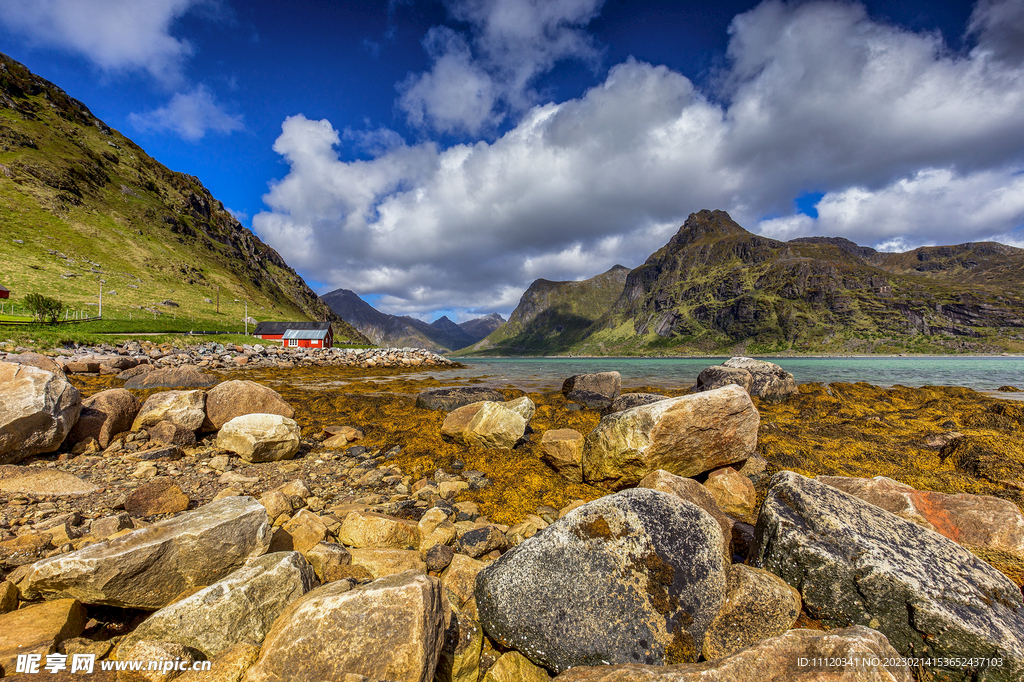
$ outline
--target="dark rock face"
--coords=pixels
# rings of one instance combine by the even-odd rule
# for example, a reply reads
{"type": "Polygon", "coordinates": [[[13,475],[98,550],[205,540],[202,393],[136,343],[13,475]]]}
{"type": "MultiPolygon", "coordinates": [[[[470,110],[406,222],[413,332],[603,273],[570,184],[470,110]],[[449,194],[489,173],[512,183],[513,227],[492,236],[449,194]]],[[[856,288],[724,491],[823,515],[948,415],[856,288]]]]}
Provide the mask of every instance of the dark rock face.
{"type": "MultiPolygon", "coordinates": [[[[751,564],[768,569],[801,591],[804,604],[811,615],[833,625],[863,624],[882,632],[901,655],[936,658],[1002,657],[1004,666],[987,668],[983,680],[1006,681],[1024,679],[1024,605],[1020,591],[1009,579],[949,539],[829,486],[785,470],[775,476],[756,525],[751,564]]],[[[931,670],[945,680],[978,680],[972,668],[935,665],[931,670]]]]}
{"type": "Polygon", "coordinates": [[[491,638],[524,654],[537,664],[559,673],[573,666],[627,663],[665,664],[695,661],[701,650],[705,631],[724,601],[726,580],[722,554],[721,530],[714,519],[693,504],[658,491],[633,488],[583,505],[482,569],[477,578],[475,592],[481,623],[491,638]]]}
{"type": "Polygon", "coordinates": [[[416,406],[421,409],[451,411],[463,406],[482,401],[501,402],[505,401],[504,395],[495,390],[482,387],[452,387],[433,389],[422,392],[417,397],[416,406]]]}
{"type": "Polygon", "coordinates": [[[564,381],[561,391],[568,400],[582,404],[591,409],[603,409],[608,407],[619,397],[621,390],[621,375],[615,371],[571,376],[564,381]]]}
{"type": "Polygon", "coordinates": [[[739,385],[750,394],[752,382],[752,376],[746,369],[717,366],[712,366],[701,371],[693,388],[694,393],[711,390],[732,384],[739,385]]]}
{"type": "Polygon", "coordinates": [[[126,381],[124,388],[131,390],[141,390],[160,387],[165,388],[209,388],[218,382],[215,378],[194,368],[188,366],[169,369],[156,369],[133,377],[126,381]]]}
{"type": "Polygon", "coordinates": [[[621,395],[617,398],[607,407],[602,410],[602,416],[628,409],[638,406],[649,404],[670,398],[660,394],[638,393],[627,393],[621,395]]]}

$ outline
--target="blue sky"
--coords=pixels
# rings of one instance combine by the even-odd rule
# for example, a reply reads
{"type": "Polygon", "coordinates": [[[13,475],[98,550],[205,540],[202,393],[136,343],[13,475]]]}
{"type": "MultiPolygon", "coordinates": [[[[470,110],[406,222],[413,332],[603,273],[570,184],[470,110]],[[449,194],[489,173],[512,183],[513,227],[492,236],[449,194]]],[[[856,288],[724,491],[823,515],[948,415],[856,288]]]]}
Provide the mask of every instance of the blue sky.
{"type": "Polygon", "coordinates": [[[196,176],[243,221],[277,250],[320,292],[350,288],[390,313],[463,319],[495,311],[509,313],[533,278],[574,279],[592,276],[618,263],[633,268],[668,240],[689,213],[704,208],[723,208],[750,230],[783,239],[814,234],[837,235],[886,250],[990,238],[1024,247],[1024,4],[1019,0],[964,2],[679,2],[627,0],[469,0],[365,2],[242,2],[238,0],[6,0],[0,7],[0,49],[66,90],[169,167],[196,176]]]}

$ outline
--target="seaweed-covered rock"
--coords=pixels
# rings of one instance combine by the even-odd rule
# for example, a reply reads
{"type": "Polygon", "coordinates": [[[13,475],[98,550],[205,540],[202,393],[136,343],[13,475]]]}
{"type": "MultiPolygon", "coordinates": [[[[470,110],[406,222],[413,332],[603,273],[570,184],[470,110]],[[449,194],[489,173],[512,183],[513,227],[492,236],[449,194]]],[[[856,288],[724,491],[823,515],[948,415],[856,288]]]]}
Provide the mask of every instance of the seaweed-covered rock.
{"type": "Polygon", "coordinates": [[[482,625],[491,638],[526,655],[530,660],[557,672],[574,666],[632,662],[655,664],[695,661],[702,647],[705,631],[724,601],[726,580],[723,561],[721,531],[715,520],[697,506],[667,494],[647,489],[632,489],[582,505],[483,569],[477,576],[475,595],[482,625]]]}
{"type": "Polygon", "coordinates": [[[617,490],[635,485],[646,475],[659,469],[682,476],[691,476],[749,458],[756,450],[759,414],[747,393],[740,387],[731,385],[716,390],[693,394],[640,406],[606,416],[586,437],[582,464],[584,481],[617,490]]]}
{"type": "Polygon", "coordinates": [[[189,388],[208,388],[217,383],[216,378],[191,366],[182,366],[173,368],[144,370],[128,379],[123,387],[130,390],[143,390],[155,388],[170,388],[174,389],[189,388]]]}
{"type": "Polygon", "coordinates": [[[506,399],[499,391],[484,387],[473,387],[451,387],[430,389],[417,395],[416,407],[421,409],[438,410],[449,412],[460,407],[482,401],[502,402],[506,399]]]}
{"type": "MultiPolygon", "coordinates": [[[[862,624],[881,631],[902,655],[948,660],[960,657],[1003,658],[1003,666],[987,668],[985,680],[1008,681],[1024,678],[1024,607],[1020,589],[1001,573],[945,537],[823,483],[786,471],[776,474],[759,515],[750,563],[771,571],[800,590],[804,605],[811,615],[833,625],[862,624]]],[[[934,672],[949,680],[974,680],[971,669],[952,663],[934,666],[934,672]]]]}

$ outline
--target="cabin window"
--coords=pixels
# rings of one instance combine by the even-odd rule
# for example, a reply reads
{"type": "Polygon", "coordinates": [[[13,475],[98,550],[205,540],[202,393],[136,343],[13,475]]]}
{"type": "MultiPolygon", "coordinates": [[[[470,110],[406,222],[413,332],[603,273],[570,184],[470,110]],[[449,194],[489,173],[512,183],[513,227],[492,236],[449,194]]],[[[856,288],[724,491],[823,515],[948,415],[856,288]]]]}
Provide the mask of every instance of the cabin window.
{"type": "Polygon", "coordinates": [[[298,343],[298,339],[289,339],[288,342],[288,346],[291,347],[297,347],[298,343]]]}

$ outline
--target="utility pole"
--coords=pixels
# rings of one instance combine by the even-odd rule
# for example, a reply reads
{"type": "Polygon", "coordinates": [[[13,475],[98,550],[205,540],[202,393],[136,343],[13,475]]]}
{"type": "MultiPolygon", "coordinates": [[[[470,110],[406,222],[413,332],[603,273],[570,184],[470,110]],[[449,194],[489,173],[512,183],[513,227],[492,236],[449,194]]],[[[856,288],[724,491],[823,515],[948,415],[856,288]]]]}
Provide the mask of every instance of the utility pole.
{"type": "Polygon", "coordinates": [[[98,316],[102,319],[102,293],[103,285],[105,282],[101,278],[100,282],[99,295],[99,307],[98,316]]]}
{"type": "Polygon", "coordinates": [[[217,285],[217,314],[219,314],[219,310],[220,292],[220,285],[217,285]]]}

